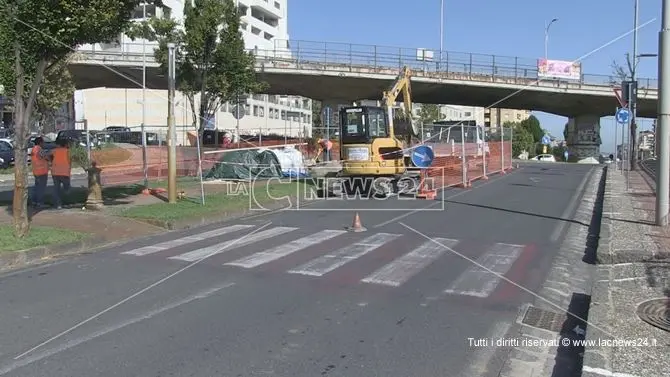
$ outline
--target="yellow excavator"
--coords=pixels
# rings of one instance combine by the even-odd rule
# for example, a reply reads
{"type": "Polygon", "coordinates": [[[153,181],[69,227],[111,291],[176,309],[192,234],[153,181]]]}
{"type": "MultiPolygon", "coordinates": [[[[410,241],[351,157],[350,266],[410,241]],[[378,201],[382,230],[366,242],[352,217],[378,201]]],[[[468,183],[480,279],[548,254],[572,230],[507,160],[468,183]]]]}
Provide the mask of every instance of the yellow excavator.
{"type": "Polygon", "coordinates": [[[389,90],[383,93],[382,106],[355,106],[342,108],[339,113],[340,125],[340,155],[342,167],[339,177],[345,178],[345,191],[372,189],[373,193],[386,196],[403,188],[398,188],[398,182],[404,178],[418,176],[418,169],[411,169],[411,152],[409,148],[419,140],[420,124],[412,117],[412,104],[410,78],[412,73],[408,67],[404,67],[389,90]],[[401,95],[404,103],[404,117],[394,118],[393,108],[401,95]],[[361,185],[372,185],[367,188],[351,187],[361,185]]]}

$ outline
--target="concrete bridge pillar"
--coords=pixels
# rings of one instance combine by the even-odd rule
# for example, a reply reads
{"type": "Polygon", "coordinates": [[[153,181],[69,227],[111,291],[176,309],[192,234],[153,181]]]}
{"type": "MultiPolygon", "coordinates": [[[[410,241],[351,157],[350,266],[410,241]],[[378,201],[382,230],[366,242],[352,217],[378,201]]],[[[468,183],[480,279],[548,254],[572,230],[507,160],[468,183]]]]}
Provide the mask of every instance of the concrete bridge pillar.
{"type": "Polygon", "coordinates": [[[580,115],[575,117],[569,118],[568,125],[568,129],[567,142],[570,155],[581,159],[591,157],[599,159],[601,142],[600,131],[600,115],[580,115]]]}

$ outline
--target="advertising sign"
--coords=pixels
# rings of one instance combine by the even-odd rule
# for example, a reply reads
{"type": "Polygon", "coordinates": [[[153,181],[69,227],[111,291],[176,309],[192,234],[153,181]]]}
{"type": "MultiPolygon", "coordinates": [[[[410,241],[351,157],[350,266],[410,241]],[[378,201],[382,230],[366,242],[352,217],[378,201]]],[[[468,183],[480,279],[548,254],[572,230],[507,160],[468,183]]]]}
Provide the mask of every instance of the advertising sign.
{"type": "Polygon", "coordinates": [[[576,62],[552,60],[540,59],[538,61],[538,78],[555,78],[571,80],[581,80],[581,64],[576,62]]]}

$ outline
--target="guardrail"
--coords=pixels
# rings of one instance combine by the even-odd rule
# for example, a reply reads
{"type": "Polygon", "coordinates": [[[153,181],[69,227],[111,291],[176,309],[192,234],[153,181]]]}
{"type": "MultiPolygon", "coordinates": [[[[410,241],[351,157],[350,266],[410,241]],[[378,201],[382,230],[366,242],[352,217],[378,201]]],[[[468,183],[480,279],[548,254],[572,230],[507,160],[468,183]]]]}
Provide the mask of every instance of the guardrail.
{"type": "MultiPolygon", "coordinates": [[[[577,81],[546,79],[538,77],[537,60],[525,58],[445,51],[441,53],[435,52],[437,56],[433,59],[423,59],[417,56],[417,48],[409,48],[322,42],[298,41],[285,41],[275,40],[275,46],[288,46],[265,49],[259,48],[248,50],[255,54],[259,62],[272,62],[281,61],[295,63],[299,68],[305,64],[327,66],[342,66],[345,70],[354,71],[364,68],[375,71],[390,69],[396,73],[403,66],[408,66],[416,71],[423,71],[425,76],[438,77],[449,77],[453,74],[467,75],[472,80],[496,81],[501,78],[511,83],[524,84],[534,80],[540,80],[556,84],[565,83],[572,87],[591,87],[610,88],[618,84],[619,79],[611,75],[582,74],[581,79],[577,81]]],[[[80,53],[104,56],[104,60],[142,61],[142,43],[126,43],[113,48],[99,49],[93,48],[79,50],[80,53]]],[[[658,90],[658,80],[646,78],[638,78],[640,90],[658,90]]],[[[153,50],[156,45],[148,44],[146,48],[148,55],[153,56],[153,50]]]]}

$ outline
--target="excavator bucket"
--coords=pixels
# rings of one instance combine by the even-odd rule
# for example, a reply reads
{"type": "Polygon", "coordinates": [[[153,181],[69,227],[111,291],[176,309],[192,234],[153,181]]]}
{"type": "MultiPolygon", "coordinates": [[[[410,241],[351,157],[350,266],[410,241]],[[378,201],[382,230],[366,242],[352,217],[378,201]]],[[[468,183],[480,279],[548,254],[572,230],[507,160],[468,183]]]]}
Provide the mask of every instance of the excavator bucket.
{"type": "Polygon", "coordinates": [[[402,117],[403,118],[394,118],[393,122],[394,126],[395,134],[399,137],[406,135],[410,135],[413,137],[418,137],[420,132],[420,122],[410,119],[402,117]]]}

